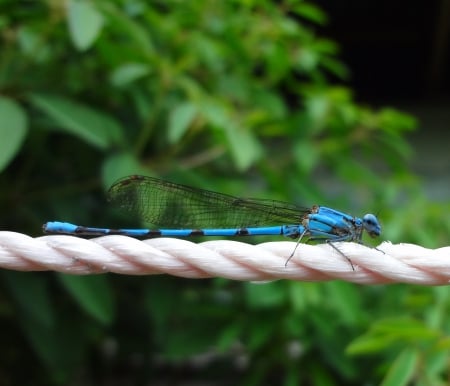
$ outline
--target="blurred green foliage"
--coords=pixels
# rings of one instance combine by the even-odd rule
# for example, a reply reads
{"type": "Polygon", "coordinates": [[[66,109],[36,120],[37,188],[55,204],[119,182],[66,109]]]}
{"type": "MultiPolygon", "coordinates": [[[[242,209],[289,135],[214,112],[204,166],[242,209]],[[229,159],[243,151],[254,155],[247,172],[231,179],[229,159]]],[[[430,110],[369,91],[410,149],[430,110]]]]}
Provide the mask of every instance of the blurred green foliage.
{"type": "MultiPolygon", "coordinates": [[[[342,85],[350,72],[339,59],[338,45],[316,33],[328,18],[316,5],[297,0],[163,1],[122,0],[112,1],[4,1],[0,2],[1,53],[0,60],[0,173],[2,228],[38,235],[43,221],[57,219],[98,226],[138,225],[111,212],[104,202],[103,192],[115,179],[130,174],[152,174],[183,183],[238,195],[281,199],[304,204],[326,203],[356,214],[379,211],[385,238],[394,242],[407,241],[434,248],[448,242],[450,223],[441,221],[449,203],[428,203],[421,192],[420,181],[407,169],[411,151],[403,135],[417,125],[414,118],[389,107],[376,109],[356,103],[350,89],[342,85]]],[[[32,381],[36,384],[107,384],[109,380],[139,383],[219,380],[224,384],[276,384],[357,385],[382,382],[386,385],[445,384],[448,374],[449,293],[443,288],[421,288],[401,285],[362,287],[341,282],[317,283],[277,282],[260,285],[218,279],[199,281],[168,277],[68,276],[50,273],[2,272],[1,320],[3,325],[0,375],[7,385],[32,381]]]]}

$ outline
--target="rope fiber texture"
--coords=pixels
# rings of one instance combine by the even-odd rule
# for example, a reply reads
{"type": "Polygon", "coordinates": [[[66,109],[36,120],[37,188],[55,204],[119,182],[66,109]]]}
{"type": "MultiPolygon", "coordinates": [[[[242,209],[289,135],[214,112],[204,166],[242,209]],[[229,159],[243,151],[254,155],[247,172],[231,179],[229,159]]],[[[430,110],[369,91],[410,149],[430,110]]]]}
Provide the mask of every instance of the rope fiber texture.
{"type": "Polygon", "coordinates": [[[434,249],[429,249],[411,244],[392,244],[385,241],[375,249],[354,243],[335,243],[341,252],[351,260],[355,270],[346,258],[328,244],[315,245],[301,244],[295,249],[296,244],[292,241],[270,242],[252,245],[241,242],[226,240],[209,241],[196,244],[186,240],[170,238],[155,238],[142,241],[130,237],[115,235],[86,239],[63,235],[44,236],[35,238],[15,232],[0,231],[0,268],[21,271],[53,271],[79,275],[111,272],[120,274],[137,275],[167,274],[188,278],[203,278],[218,277],[246,281],[264,281],[282,279],[305,281],[325,281],[337,279],[362,284],[409,283],[423,285],[447,285],[450,280],[450,246],[434,249]],[[287,265],[284,265],[294,249],[295,253],[287,265]]]}

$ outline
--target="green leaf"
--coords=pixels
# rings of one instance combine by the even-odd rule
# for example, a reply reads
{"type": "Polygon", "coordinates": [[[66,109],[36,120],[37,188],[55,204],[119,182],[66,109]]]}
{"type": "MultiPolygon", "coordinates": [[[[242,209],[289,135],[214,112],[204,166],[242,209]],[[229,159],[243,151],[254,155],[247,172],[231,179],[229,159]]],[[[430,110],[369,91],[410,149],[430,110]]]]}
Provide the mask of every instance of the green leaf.
{"type": "Polygon", "coordinates": [[[3,138],[0,142],[0,171],[4,169],[14,157],[20,149],[28,130],[28,120],[25,112],[20,105],[19,105],[13,100],[4,97],[0,97],[0,138],[3,138]]]}
{"type": "Polygon", "coordinates": [[[265,346],[267,347],[268,342],[271,342],[273,338],[278,332],[280,327],[277,323],[278,319],[273,312],[270,315],[266,314],[264,315],[268,316],[257,321],[259,322],[253,324],[253,327],[249,336],[246,344],[246,348],[251,352],[255,352],[265,346]]]}
{"type": "Polygon", "coordinates": [[[292,305],[293,310],[297,312],[302,312],[306,310],[306,312],[312,307],[316,307],[321,304],[323,296],[321,290],[317,285],[317,283],[297,282],[289,282],[288,292],[289,300],[292,305]]]}
{"type": "Polygon", "coordinates": [[[286,287],[282,282],[276,281],[275,282],[263,283],[246,283],[245,288],[245,298],[248,305],[250,309],[255,309],[279,307],[284,303],[287,298],[287,294],[286,287]]]}
{"type": "Polygon", "coordinates": [[[114,300],[111,287],[110,286],[105,275],[79,276],[58,274],[58,276],[62,284],[78,303],[81,308],[92,317],[104,325],[108,325],[112,322],[114,315],[114,300]]]}
{"type": "Polygon", "coordinates": [[[228,122],[224,128],[228,141],[231,153],[237,168],[241,171],[248,169],[252,164],[262,156],[263,152],[262,148],[256,137],[248,130],[242,127],[236,126],[231,122],[228,122]]]}
{"type": "Polygon", "coordinates": [[[38,324],[50,329],[54,324],[55,317],[52,306],[50,302],[50,293],[48,290],[45,278],[36,274],[10,271],[3,274],[3,278],[17,304],[28,319],[33,320],[34,325],[38,324]]]}
{"type": "Polygon", "coordinates": [[[284,119],[288,112],[285,104],[281,97],[277,93],[261,90],[256,90],[252,93],[251,98],[255,105],[264,110],[264,111],[270,119],[284,119]]]}
{"type": "Polygon", "coordinates": [[[390,346],[394,343],[404,344],[406,342],[422,342],[426,344],[434,342],[439,336],[439,331],[429,327],[422,322],[414,319],[401,317],[402,318],[393,318],[385,319],[375,322],[367,333],[354,340],[347,348],[347,352],[350,354],[370,353],[379,351],[390,346]]]}
{"type": "Polygon", "coordinates": [[[350,73],[348,68],[342,63],[338,60],[330,57],[325,57],[321,58],[321,65],[325,68],[327,69],[335,75],[340,78],[346,80],[350,77],[350,73]]]}
{"type": "Polygon", "coordinates": [[[332,281],[333,282],[323,283],[328,293],[326,297],[330,303],[334,305],[336,317],[343,321],[347,325],[357,325],[362,317],[360,301],[360,292],[352,285],[346,282],[332,281]]]}
{"type": "Polygon", "coordinates": [[[368,333],[361,336],[356,339],[348,345],[346,349],[346,353],[350,355],[365,354],[377,353],[390,346],[395,339],[394,337],[390,336],[391,337],[384,336],[382,337],[368,333]]]}
{"type": "Polygon", "coordinates": [[[320,25],[322,25],[326,23],[328,19],[327,15],[317,6],[309,3],[301,2],[292,9],[296,14],[305,18],[320,25]]]}
{"type": "Polygon", "coordinates": [[[297,166],[303,173],[307,174],[311,172],[315,168],[317,164],[320,160],[317,147],[311,146],[309,142],[305,141],[299,141],[293,145],[293,156],[297,166]]]}
{"type": "Polygon", "coordinates": [[[409,385],[418,369],[419,359],[420,356],[417,350],[411,348],[407,348],[401,352],[395,360],[382,382],[380,386],[396,386],[409,385]]]}
{"type": "Polygon", "coordinates": [[[391,133],[398,133],[401,131],[410,131],[414,130],[417,126],[417,119],[410,115],[391,108],[384,108],[379,111],[379,123],[380,127],[391,133]]]}
{"type": "Polygon", "coordinates": [[[168,136],[169,142],[173,144],[178,142],[185,133],[189,127],[195,117],[197,113],[197,109],[195,105],[187,102],[179,105],[173,109],[169,117],[168,136]]]}
{"type": "MultiPolygon", "coordinates": [[[[56,378],[60,381],[66,378],[65,370],[62,362],[66,360],[67,356],[61,346],[65,343],[61,342],[61,338],[55,330],[61,327],[57,325],[53,328],[49,328],[40,324],[36,324],[33,319],[27,319],[26,314],[19,314],[21,328],[24,335],[33,349],[37,357],[47,369],[49,376],[56,378]]],[[[70,345],[69,355],[72,356],[73,351],[73,347],[70,345]]]]}
{"type": "Polygon", "coordinates": [[[99,35],[103,25],[103,16],[95,7],[94,2],[79,0],[69,0],[67,8],[67,16],[70,35],[75,46],[80,50],[85,50],[93,44],[99,35]]]}
{"type": "Polygon", "coordinates": [[[48,372],[47,376],[54,380],[51,384],[67,384],[67,379],[78,367],[80,362],[86,355],[87,344],[85,331],[89,329],[89,326],[85,326],[82,318],[78,315],[71,312],[63,312],[64,307],[60,308],[53,326],[46,326],[41,324],[24,314],[18,314],[19,323],[24,334],[33,348],[37,356],[46,367],[48,372]]]}
{"type": "Polygon", "coordinates": [[[223,328],[219,337],[214,347],[220,352],[225,352],[234,346],[238,340],[239,341],[240,336],[242,333],[243,325],[239,322],[230,322],[227,326],[223,328]]]}
{"type": "Polygon", "coordinates": [[[150,69],[148,65],[141,63],[126,63],[115,69],[111,75],[110,80],[112,84],[118,87],[122,87],[126,86],[135,81],[149,74],[150,73],[150,69]]]}
{"type": "Polygon", "coordinates": [[[50,42],[35,28],[30,24],[24,25],[18,29],[17,34],[17,44],[20,46],[22,53],[26,55],[31,62],[37,63],[44,66],[48,63],[52,54],[52,48],[50,42]]]}
{"type": "Polygon", "coordinates": [[[152,40],[152,36],[145,27],[145,23],[139,23],[139,21],[132,17],[125,11],[116,5],[115,2],[102,2],[98,5],[102,10],[103,14],[108,17],[108,22],[120,30],[121,33],[130,38],[130,43],[133,47],[138,48],[139,53],[144,55],[153,54],[155,51],[152,40]]]}
{"type": "Polygon", "coordinates": [[[47,115],[63,130],[76,136],[96,147],[104,149],[113,144],[121,144],[123,129],[117,121],[112,117],[81,104],[63,97],[52,96],[40,94],[30,94],[30,102],[47,115]]]}
{"type": "Polygon", "coordinates": [[[230,150],[236,166],[241,171],[245,170],[253,164],[256,160],[260,158],[263,152],[262,148],[255,135],[248,129],[243,127],[235,122],[236,120],[229,106],[225,103],[220,101],[215,100],[211,99],[205,99],[199,104],[199,108],[204,117],[212,126],[222,130],[225,134],[228,141],[228,146],[230,150]]]}
{"type": "Polygon", "coordinates": [[[305,46],[300,50],[299,50],[296,56],[297,61],[299,68],[303,71],[308,73],[314,71],[317,67],[320,60],[320,55],[313,47],[305,46]]]}
{"type": "Polygon", "coordinates": [[[436,339],[439,335],[439,331],[429,327],[421,321],[404,317],[406,318],[395,318],[382,320],[373,325],[372,328],[375,334],[395,335],[399,339],[404,339],[412,341],[422,340],[427,341],[436,339]]]}
{"type": "Polygon", "coordinates": [[[207,121],[213,126],[221,128],[224,128],[227,124],[232,119],[231,114],[229,110],[225,104],[215,100],[211,99],[205,99],[200,102],[199,107],[201,110],[201,112],[207,121]]]}
{"type": "Polygon", "coordinates": [[[107,187],[120,178],[126,176],[134,174],[140,174],[145,175],[149,174],[149,170],[144,168],[135,157],[132,153],[120,153],[109,156],[104,162],[102,168],[102,179],[105,187],[107,187]]]}

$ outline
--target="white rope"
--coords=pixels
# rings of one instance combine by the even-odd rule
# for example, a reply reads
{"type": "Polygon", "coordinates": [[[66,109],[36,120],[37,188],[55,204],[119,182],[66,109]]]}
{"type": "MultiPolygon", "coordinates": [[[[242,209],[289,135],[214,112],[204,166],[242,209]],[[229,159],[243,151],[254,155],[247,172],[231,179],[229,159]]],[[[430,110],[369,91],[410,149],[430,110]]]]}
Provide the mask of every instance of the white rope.
{"type": "Polygon", "coordinates": [[[229,240],[211,241],[196,244],[186,240],[170,238],[156,238],[143,241],[123,236],[105,236],[88,240],[76,237],[63,235],[46,236],[34,238],[18,233],[3,231],[0,235],[0,268],[23,271],[44,271],[49,270],[72,274],[89,274],[110,272],[133,275],[167,274],[189,278],[225,277],[229,279],[251,281],[263,281],[281,279],[308,281],[324,281],[338,279],[361,284],[410,283],[425,285],[441,285],[448,284],[450,280],[450,246],[432,250],[411,244],[392,244],[386,241],[375,249],[352,243],[337,243],[338,249],[353,262],[354,271],[347,259],[328,244],[315,245],[299,244],[292,259],[285,265],[287,259],[294,250],[296,243],[291,241],[271,242],[254,245],[229,240]]]}

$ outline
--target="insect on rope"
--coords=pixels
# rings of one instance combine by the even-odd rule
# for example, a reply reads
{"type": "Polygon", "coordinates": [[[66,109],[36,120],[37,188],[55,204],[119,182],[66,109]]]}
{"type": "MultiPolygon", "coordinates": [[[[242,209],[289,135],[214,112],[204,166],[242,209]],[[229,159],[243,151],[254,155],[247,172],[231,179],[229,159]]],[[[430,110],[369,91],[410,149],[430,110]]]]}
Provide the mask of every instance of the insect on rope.
{"type": "Polygon", "coordinates": [[[43,227],[44,232],[51,233],[85,236],[112,235],[122,235],[141,238],[146,237],[232,236],[282,235],[298,240],[295,249],[286,261],[286,265],[293,256],[299,243],[305,241],[326,242],[349,261],[354,271],[353,262],[332,243],[343,241],[351,241],[362,243],[362,235],[365,230],[372,238],[381,235],[381,227],[375,215],[367,214],[361,218],[355,217],[328,207],[316,205],[310,208],[303,207],[279,201],[262,199],[240,198],[221,193],[195,188],[150,177],[134,175],[121,179],[112,185],[108,192],[108,200],[114,205],[132,214],[143,221],[163,227],[159,229],[121,229],[86,227],[63,222],[47,222],[43,227]]]}

